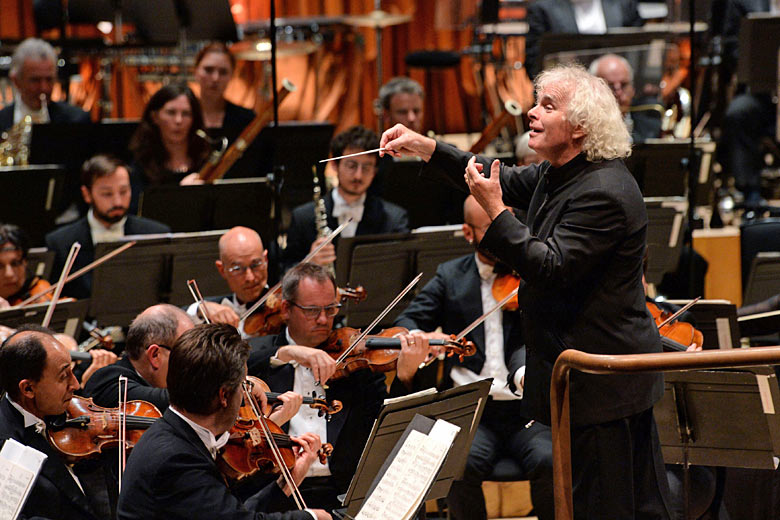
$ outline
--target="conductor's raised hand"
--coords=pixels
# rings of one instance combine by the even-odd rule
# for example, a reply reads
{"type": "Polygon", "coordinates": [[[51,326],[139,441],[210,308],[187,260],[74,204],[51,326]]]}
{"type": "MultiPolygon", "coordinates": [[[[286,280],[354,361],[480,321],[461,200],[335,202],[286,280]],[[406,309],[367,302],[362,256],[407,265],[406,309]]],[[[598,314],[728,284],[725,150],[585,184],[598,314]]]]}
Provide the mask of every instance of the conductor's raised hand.
{"type": "Polygon", "coordinates": [[[491,163],[490,170],[490,177],[484,177],[482,173],[483,168],[482,164],[476,162],[476,157],[472,156],[466,167],[464,177],[471,193],[486,212],[492,221],[495,218],[506,209],[503,200],[502,192],[500,184],[500,161],[495,160],[491,163]]]}
{"type": "Polygon", "coordinates": [[[396,125],[385,131],[382,135],[380,142],[380,147],[387,149],[384,152],[380,151],[380,157],[387,153],[394,157],[409,156],[414,156],[422,158],[425,162],[429,161],[436,148],[436,142],[435,140],[415,132],[400,124],[396,125]]]}

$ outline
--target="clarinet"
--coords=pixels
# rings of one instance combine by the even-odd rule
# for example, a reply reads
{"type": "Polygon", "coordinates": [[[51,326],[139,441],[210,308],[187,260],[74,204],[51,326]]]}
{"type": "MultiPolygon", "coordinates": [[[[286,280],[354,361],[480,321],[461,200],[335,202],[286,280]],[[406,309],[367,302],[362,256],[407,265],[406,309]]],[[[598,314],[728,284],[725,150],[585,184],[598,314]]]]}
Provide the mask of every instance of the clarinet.
{"type": "MultiPolygon", "coordinates": [[[[317,237],[320,238],[330,235],[332,231],[329,228],[327,222],[327,214],[324,200],[322,197],[322,192],[319,181],[316,165],[312,166],[313,180],[313,196],[315,216],[315,224],[317,232],[317,237]]],[[[335,276],[335,271],[333,263],[331,263],[325,266],[331,274],[335,276]]]]}

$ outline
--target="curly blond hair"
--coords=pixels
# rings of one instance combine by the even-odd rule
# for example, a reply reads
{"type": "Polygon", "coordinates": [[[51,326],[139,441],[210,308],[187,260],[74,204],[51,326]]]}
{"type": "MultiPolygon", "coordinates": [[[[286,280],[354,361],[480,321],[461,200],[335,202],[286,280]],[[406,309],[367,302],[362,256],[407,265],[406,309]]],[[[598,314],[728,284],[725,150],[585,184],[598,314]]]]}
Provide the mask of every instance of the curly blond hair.
{"type": "Polygon", "coordinates": [[[588,161],[593,162],[628,157],[631,153],[631,139],[618,104],[612,92],[603,80],[588,73],[582,66],[573,64],[555,66],[541,73],[535,80],[535,91],[538,98],[541,91],[549,88],[557,91],[565,104],[567,119],[574,128],[579,127],[585,135],[582,147],[588,161]]]}

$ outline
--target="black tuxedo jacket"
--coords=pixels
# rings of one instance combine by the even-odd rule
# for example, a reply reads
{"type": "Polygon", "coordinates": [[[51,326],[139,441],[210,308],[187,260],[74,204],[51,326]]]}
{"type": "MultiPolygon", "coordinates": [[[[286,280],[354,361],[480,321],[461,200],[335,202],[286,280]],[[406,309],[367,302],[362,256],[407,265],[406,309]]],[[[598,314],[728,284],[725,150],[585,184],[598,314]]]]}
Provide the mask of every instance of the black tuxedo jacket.
{"type": "MultiPolygon", "coordinates": [[[[372,427],[384,400],[388,395],[384,374],[375,374],[368,370],[359,370],[348,377],[336,380],[328,380],[325,395],[327,400],[340,400],[344,409],[333,415],[327,425],[327,441],[335,447],[333,453],[329,460],[329,465],[335,485],[342,492],[346,491],[356,468],[372,427]]],[[[279,335],[256,338],[252,345],[252,352],[249,363],[249,374],[258,376],[265,381],[274,392],[284,392],[293,390],[295,370],[291,363],[276,367],[271,367],[268,361],[281,346],[287,345],[285,329],[279,335]]],[[[394,396],[402,395],[407,392],[402,383],[395,378],[389,395],[394,396]]],[[[283,425],[286,432],[289,425],[283,425]]]]}
{"type": "Polygon", "coordinates": [[[219,518],[226,519],[311,520],[311,515],[304,511],[281,513],[264,513],[270,508],[288,501],[274,481],[243,503],[230,493],[216,464],[193,429],[176,414],[169,409],[142,437],[131,453],[123,478],[123,485],[118,504],[118,518],[127,520],[176,519],[190,520],[219,518]]]}
{"type": "MultiPolygon", "coordinates": [[[[531,417],[549,425],[550,419],[550,382],[553,365],[561,352],[570,348],[598,354],[623,354],[661,352],[660,337],[646,307],[642,282],[642,260],[646,246],[647,215],[644,201],[635,180],[620,159],[591,164],[581,154],[559,168],[551,168],[548,161],[523,168],[502,167],[500,180],[505,205],[528,209],[527,225],[506,210],[494,219],[480,243],[481,247],[513,268],[523,279],[518,296],[522,312],[523,336],[527,346],[524,403],[531,417]]],[[[596,375],[573,371],[571,375],[571,411],[573,425],[598,424],[630,416],[650,408],[663,394],[662,374],[596,375]]],[[[465,186],[461,172],[472,155],[438,142],[430,162],[450,173],[452,181],[465,186]]],[[[485,157],[477,157],[488,171],[490,162],[485,157]]]]}
{"type": "Polygon", "coordinates": [[[24,420],[20,412],[13,407],[6,397],[0,400],[0,446],[8,439],[13,439],[44,453],[47,457],[22,512],[22,517],[41,517],[55,519],[61,518],[93,520],[97,519],[93,506],[75,482],[59,454],[42,435],[24,428],[24,420]]]}
{"type": "MultiPolygon", "coordinates": [[[[82,245],[71,271],[74,272],[84,267],[93,261],[95,250],[87,217],[85,216],[78,220],[48,233],[45,238],[46,247],[55,252],[55,259],[52,272],[54,277],[58,277],[63,268],[72,244],[77,241],[82,245]]],[[[169,233],[171,229],[166,225],[153,220],[132,215],[128,215],[125,225],[125,235],[169,233]]],[[[65,285],[63,295],[81,299],[90,297],[91,291],[92,273],[90,272],[65,285]]]]}
{"type": "MultiPolygon", "coordinates": [[[[530,4],[527,11],[528,33],[526,37],[526,67],[529,77],[533,78],[541,69],[539,42],[541,35],[548,33],[568,33],[575,34],[579,33],[573,8],[570,0],[539,0],[530,4]]],[[[637,0],[601,0],[607,28],[640,26],[644,23],[638,12],[637,0]]]]}
{"type": "MultiPolygon", "coordinates": [[[[49,116],[52,123],[90,123],[90,118],[88,113],[79,108],[64,102],[50,102],[48,105],[49,116]]],[[[16,103],[12,103],[0,110],[0,132],[7,130],[13,125],[13,116],[16,103]]]]}
{"type": "MultiPolygon", "coordinates": [[[[356,235],[363,235],[408,232],[408,216],[406,210],[396,205],[369,194],[366,199],[363,216],[357,227],[356,235]]],[[[311,245],[317,238],[314,203],[310,202],[293,209],[290,226],[288,231],[287,246],[283,254],[282,266],[285,271],[299,262],[309,253],[311,245]]],[[[332,230],[338,227],[338,219],[332,216],[334,203],[331,191],[324,197],[328,226],[332,230]]],[[[339,240],[337,236],[333,244],[339,240]]]]}
{"type": "MultiPolygon", "coordinates": [[[[441,326],[444,333],[456,334],[483,313],[479,275],[474,253],[439,264],[433,279],[428,283],[405,310],[399,315],[394,324],[409,329],[420,329],[427,332],[441,326]]],[[[523,361],[525,350],[522,338],[519,312],[503,312],[502,320],[504,336],[504,361],[508,368],[514,352],[519,351],[517,362],[523,361]]],[[[486,359],[484,324],[481,324],[466,337],[475,343],[477,351],[473,356],[465,357],[461,363],[457,356],[447,357],[447,377],[451,367],[459,363],[478,375],[481,371],[486,359]]]]}
{"type": "Polygon", "coordinates": [[[164,388],[155,388],[148,383],[136,372],[127,356],[110,365],[101,368],[94,373],[87,382],[82,392],[85,397],[91,397],[97,405],[109,408],[118,406],[118,376],[127,376],[127,400],[142,400],[152,403],[163,413],[167,408],[169,403],[168,391],[164,388]]]}

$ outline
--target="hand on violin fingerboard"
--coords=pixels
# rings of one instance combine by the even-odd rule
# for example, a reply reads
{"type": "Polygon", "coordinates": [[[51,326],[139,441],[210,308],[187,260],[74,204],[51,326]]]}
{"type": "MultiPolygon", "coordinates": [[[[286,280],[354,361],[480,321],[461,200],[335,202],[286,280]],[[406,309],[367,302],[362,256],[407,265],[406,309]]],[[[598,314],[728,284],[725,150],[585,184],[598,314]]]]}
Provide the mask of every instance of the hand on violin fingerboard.
{"type": "Polygon", "coordinates": [[[312,370],[315,380],[321,384],[325,383],[336,371],[336,362],[330,355],[323,351],[316,348],[306,347],[295,345],[288,345],[279,348],[276,355],[277,359],[284,362],[296,361],[301,365],[312,370]]]}
{"type": "Polygon", "coordinates": [[[307,432],[298,437],[291,437],[291,440],[299,447],[296,451],[296,462],[292,469],[292,473],[293,479],[296,485],[300,485],[304,479],[311,465],[319,458],[318,453],[322,445],[320,437],[316,434],[307,432]]]}
{"type": "Polygon", "coordinates": [[[401,345],[401,351],[398,358],[396,370],[397,376],[404,384],[407,388],[411,388],[411,384],[420,364],[427,359],[430,352],[430,347],[427,338],[420,335],[406,334],[398,335],[401,345]]]}
{"type": "MultiPolygon", "coordinates": [[[[451,335],[436,331],[430,332],[415,331],[410,333],[416,336],[420,336],[428,340],[448,340],[453,339],[451,335]]],[[[432,357],[437,357],[441,354],[446,354],[446,349],[442,346],[437,346],[431,345],[430,348],[429,358],[432,357]]],[[[428,359],[424,360],[427,361],[428,359]]]]}
{"type": "Polygon", "coordinates": [[[269,415],[269,419],[280,426],[286,423],[294,416],[298,413],[303,401],[303,396],[297,393],[289,391],[278,396],[278,400],[283,404],[274,408],[273,412],[269,415]]]}

